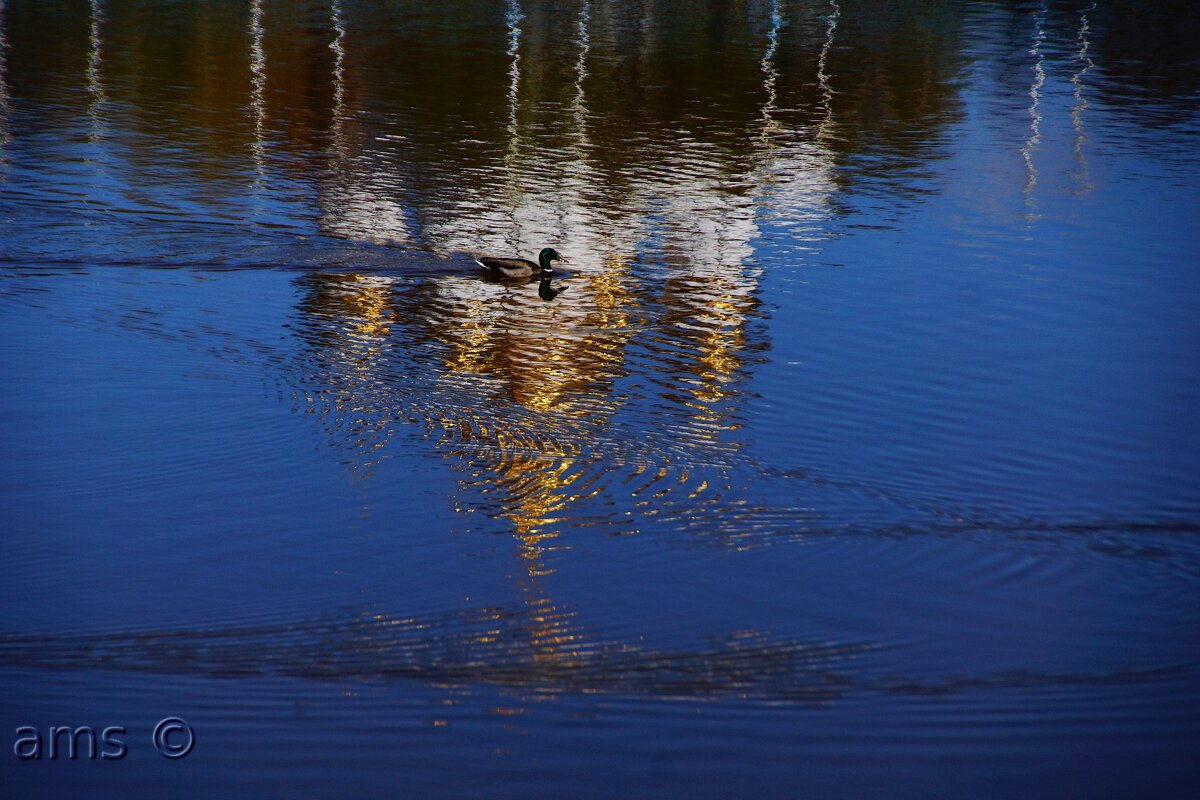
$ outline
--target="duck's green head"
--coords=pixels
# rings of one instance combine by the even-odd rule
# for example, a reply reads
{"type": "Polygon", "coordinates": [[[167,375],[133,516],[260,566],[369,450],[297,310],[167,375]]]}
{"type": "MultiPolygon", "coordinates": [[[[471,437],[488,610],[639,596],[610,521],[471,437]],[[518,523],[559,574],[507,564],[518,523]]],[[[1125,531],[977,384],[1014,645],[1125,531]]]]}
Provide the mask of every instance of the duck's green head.
{"type": "Polygon", "coordinates": [[[550,262],[555,260],[565,262],[568,260],[563,257],[554,249],[549,247],[541,250],[539,254],[539,261],[542,272],[552,272],[550,262]]]}

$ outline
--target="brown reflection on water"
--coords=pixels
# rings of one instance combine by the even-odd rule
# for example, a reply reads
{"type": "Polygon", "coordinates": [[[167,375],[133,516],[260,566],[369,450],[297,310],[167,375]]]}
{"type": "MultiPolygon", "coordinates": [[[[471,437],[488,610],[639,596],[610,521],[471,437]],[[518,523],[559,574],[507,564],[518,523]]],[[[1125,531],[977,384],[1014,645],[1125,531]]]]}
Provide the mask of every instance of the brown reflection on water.
{"type": "MultiPolygon", "coordinates": [[[[606,240],[625,256],[646,231],[626,221],[650,213],[646,203],[693,177],[692,165],[713,162],[711,178],[730,185],[758,172],[786,182],[818,166],[829,190],[900,188],[943,150],[944,131],[963,114],[959,90],[972,63],[973,27],[997,26],[1015,54],[1031,49],[1028,8],[940,2],[913,5],[864,0],[655,2],[580,0],[557,4],[455,0],[435,6],[334,0],[226,2],[61,0],[4,5],[0,109],[18,110],[22,133],[87,126],[106,131],[109,158],[119,155],[126,186],[170,177],[207,202],[226,198],[265,178],[311,181],[320,198],[320,224],[329,232],[447,250],[503,247],[528,253],[552,239],[584,253],[606,240]],[[766,120],[769,146],[757,135],[766,120]]],[[[1193,36],[1195,8],[1165,3],[1146,14],[1135,3],[1115,2],[1035,14],[1045,48],[1076,49],[1102,97],[1131,89],[1155,102],[1155,118],[1186,119],[1199,78],[1193,36]]],[[[1002,85],[1026,93],[1029,64],[1016,62],[1002,85]]],[[[779,202],[775,210],[787,218],[794,204],[779,202]]]]}
{"type": "Polygon", "coordinates": [[[449,79],[459,66],[456,55],[441,63],[438,75],[429,76],[423,60],[434,57],[429,42],[398,28],[381,27],[382,19],[334,15],[331,25],[335,55],[331,83],[344,108],[334,115],[331,180],[321,185],[321,229],[336,235],[414,245],[438,251],[535,252],[548,243],[584,256],[584,265],[594,266],[610,255],[627,262],[647,237],[664,233],[686,239],[695,253],[737,267],[757,233],[752,221],[756,196],[769,180],[809,190],[794,211],[818,207],[833,188],[830,156],[820,171],[821,150],[799,140],[790,122],[774,120],[770,148],[759,148],[747,134],[772,100],[760,66],[763,50],[779,39],[782,22],[748,17],[722,36],[738,59],[702,59],[710,82],[736,62],[736,85],[719,91],[736,99],[736,110],[698,108],[702,115],[720,111],[714,120],[679,112],[678,93],[699,95],[706,88],[685,80],[695,69],[693,50],[662,47],[662,36],[707,39],[710,34],[640,7],[588,2],[567,7],[511,4],[489,38],[463,43],[478,56],[471,66],[475,94],[464,98],[449,79]],[[381,85],[364,58],[376,52],[384,29],[391,48],[409,54],[403,64],[388,62],[388,84],[381,85]],[[389,132],[370,111],[383,104],[403,107],[406,119],[428,121],[389,132]],[[697,202],[707,207],[712,222],[676,227],[674,216],[693,223],[697,202]],[[652,90],[661,103],[648,103],[645,95],[658,80],[673,84],[676,94],[652,90]],[[395,100],[378,94],[397,84],[413,89],[395,100]],[[723,233],[718,216],[728,216],[740,230],[723,233]],[[740,192],[742,199],[731,204],[720,192],[740,192]],[[442,91],[428,92],[428,80],[442,81],[442,91]],[[709,240],[694,243],[697,232],[709,240]]]}
{"type": "Polygon", "coordinates": [[[196,675],[215,678],[269,676],[341,681],[419,679],[447,689],[462,689],[465,684],[484,684],[520,691],[523,698],[535,701],[567,692],[587,694],[606,693],[674,700],[710,700],[731,697],[766,703],[825,704],[850,695],[875,692],[933,698],[968,692],[1038,688],[1060,691],[1073,687],[1136,685],[1178,680],[1187,674],[1186,666],[1062,673],[1013,670],[972,675],[912,677],[896,671],[879,672],[865,660],[878,647],[869,643],[802,641],[775,638],[759,632],[737,631],[714,638],[705,646],[690,649],[584,641],[563,628],[575,615],[571,610],[533,605],[520,608],[483,608],[451,613],[404,616],[369,611],[255,626],[74,635],[0,635],[0,665],[35,670],[97,670],[196,675]]]}
{"type": "Polygon", "coordinates": [[[351,613],[285,623],[217,629],[147,631],[74,636],[0,635],[0,665],[59,670],[91,669],[229,677],[272,675],[324,680],[420,679],[451,689],[469,682],[517,689],[530,699],[561,694],[611,692],[644,697],[703,700],[730,696],[768,702],[818,703],[831,701],[854,689],[872,688],[854,677],[855,659],[873,648],[866,644],[789,641],[750,631],[736,631],[691,649],[583,641],[570,629],[575,612],[534,602],[519,608],[484,608],[458,612],[404,617],[378,612],[351,613]]]}

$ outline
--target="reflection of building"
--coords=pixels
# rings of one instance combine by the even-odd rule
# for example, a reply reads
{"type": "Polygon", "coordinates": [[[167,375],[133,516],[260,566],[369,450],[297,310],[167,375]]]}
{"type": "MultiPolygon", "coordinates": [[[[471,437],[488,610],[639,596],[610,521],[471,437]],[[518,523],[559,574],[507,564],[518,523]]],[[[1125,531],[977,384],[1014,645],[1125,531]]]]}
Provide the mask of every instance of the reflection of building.
{"type": "MultiPolygon", "coordinates": [[[[255,1],[145,14],[95,0],[90,22],[5,7],[25,43],[60,39],[71,47],[24,47],[4,78],[34,103],[31,74],[73,74],[88,82],[91,118],[66,104],[49,103],[26,118],[114,133],[97,139],[115,198],[123,202],[163,173],[154,147],[130,146],[117,135],[152,134],[189,147],[172,165],[180,180],[154,194],[198,215],[211,206],[243,234],[253,222],[433,251],[481,250],[529,255],[550,243],[573,257],[578,274],[560,300],[543,304],[529,288],[504,288],[469,277],[431,276],[415,282],[369,275],[313,278],[302,312],[312,344],[306,380],[344,447],[366,454],[411,420],[447,432],[454,426],[471,445],[460,461],[481,476],[471,485],[505,484],[494,506],[519,531],[539,531],[578,495],[620,485],[629,497],[645,483],[642,476],[594,476],[589,454],[604,453],[690,488],[697,472],[682,465],[719,463],[737,447],[738,386],[764,336],[753,325],[762,276],[752,257],[762,236],[821,237],[856,126],[870,128],[872,98],[889,88],[888,102],[922,109],[905,118],[913,127],[888,145],[911,141],[948,105],[950,56],[932,49],[917,82],[895,79],[912,66],[893,56],[877,28],[833,48],[836,29],[861,30],[873,4],[705,1],[677,14],[680,4],[585,0],[557,4],[453,0],[435,15],[393,3],[255,1]],[[402,396],[388,387],[390,377],[417,365],[429,387],[402,396]],[[489,421],[488,404],[506,409],[499,425],[489,421]],[[58,62],[73,48],[83,55],[74,66],[58,62]]],[[[957,17],[944,7],[935,29],[954,31],[957,17]]]]}
{"type": "MultiPolygon", "coordinates": [[[[735,443],[738,388],[749,354],[763,346],[747,328],[756,311],[760,272],[751,259],[764,222],[818,235],[835,189],[833,155],[804,128],[773,112],[780,75],[771,61],[787,43],[778,12],[722,32],[741,61],[713,57],[702,47],[707,28],[699,19],[657,18],[650,7],[582,0],[569,10],[509,2],[487,50],[497,57],[475,59],[472,79],[495,90],[468,98],[457,94],[458,57],[450,54],[434,76],[421,66],[424,42],[399,31],[389,37],[424,81],[442,79],[448,91],[431,92],[415,77],[393,77],[413,118],[439,119],[435,128],[385,133],[366,111],[387,88],[369,80],[384,26],[353,17],[334,1],[330,17],[333,99],[328,178],[319,183],[320,223],[325,233],[447,252],[533,253],[550,243],[573,259],[568,292],[555,302],[543,303],[531,288],[494,285],[471,275],[429,276],[416,285],[398,282],[376,298],[377,287],[361,276],[313,277],[303,327],[325,354],[315,358],[335,400],[356,422],[334,421],[331,429],[359,431],[417,417],[461,461],[464,511],[478,508],[510,522],[531,565],[560,518],[572,518],[580,502],[613,491],[640,508],[712,489],[697,465],[725,463],[735,443]],[[654,87],[672,85],[686,92],[679,70],[699,70],[708,90],[734,80],[733,117],[665,125],[679,99],[654,87]],[[430,393],[393,394],[386,389],[386,375],[422,373],[430,393]],[[348,334],[363,327],[384,331],[375,337],[348,334]],[[664,49],[664,42],[682,37],[684,46],[664,49]],[[608,475],[615,460],[627,474],[608,475]]],[[[361,438],[366,454],[390,433],[361,438]]]]}
{"type": "MultiPolygon", "coordinates": [[[[509,397],[530,408],[556,408],[567,387],[584,379],[558,367],[590,352],[598,362],[584,371],[606,373],[621,362],[630,316],[645,303],[676,308],[673,319],[701,319],[702,336],[679,327],[682,340],[696,339],[696,372],[710,377],[707,388],[693,397],[713,399],[736,366],[741,319],[752,307],[759,274],[746,266],[759,233],[760,202],[765,195],[783,205],[775,216],[785,218],[794,210],[805,225],[814,226],[834,188],[827,154],[783,128],[757,147],[735,127],[718,128],[710,141],[681,141],[677,131],[644,129],[645,148],[611,147],[634,123],[639,98],[601,95],[602,115],[590,111],[589,88],[607,83],[590,79],[590,71],[638,59],[640,72],[652,72],[662,36],[680,35],[676,19],[657,20],[646,9],[583,0],[569,13],[552,13],[544,6],[510,4],[493,50],[506,55],[491,66],[507,82],[504,112],[473,121],[472,135],[495,145],[480,165],[455,164],[458,175],[488,174],[488,182],[424,196],[418,216],[405,204],[416,173],[430,166],[406,160],[408,147],[390,148],[388,136],[347,135],[347,126],[361,126],[354,109],[340,107],[335,114],[331,180],[322,190],[322,229],[350,237],[405,242],[434,250],[532,254],[549,242],[573,256],[580,270],[564,300],[547,309],[513,292],[506,302],[523,306],[498,318],[486,308],[496,295],[493,287],[459,279],[434,280],[437,306],[471,310],[430,323],[432,332],[455,343],[446,366],[455,371],[503,378],[509,397]],[[669,275],[645,276],[648,261],[668,264],[669,275]]],[[[350,97],[343,85],[355,68],[353,21],[334,15],[335,97],[350,97]]],[[[777,17],[772,30],[758,30],[757,50],[748,50],[746,97],[764,93],[756,55],[779,35],[777,17]]],[[[743,123],[752,123],[762,109],[748,104],[743,123]]],[[[434,165],[452,155],[456,144],[448,140],[434,165]]],[[[682,35],[698,35],[692,25],[682,35]]]]}
{"type": "MultiPolygon", "coordinates": [[[[480,250],[531,255],[548,243],[572,256],[578,273],[560,300],[542,304],[529,288],[504,288],[469,277],[429,276],[417,282],[374,276],[314,278],[302,312],[312,344],[307,384],[335,419],[338,444],[365,454],[411,420],[442,431],[461,430],[473,449],[458,458],[481,474],[475,488],[510,475],[497,510],[519,530],[538,530],[578,494],[625,484],[607,475],[590,484],[589,454],[601,452],[671,481],[689,464],[717,464],[735,450],[741,379],[764,336],[753,326],[763,277],[752,256],[763,236],[812,240],[823,236],[857,129],[880,131],[873,109],[911,108],[903,135],[871,142],[876,151],[909,147],[952,106],[954,53],[935,47],[915,66],[882,32],[936,30],[951,44],[961,17],[947,4],[921,18],[872,23],[877,4],[704,1],[679,14],[680,3],[577,0],[563,4],[453,0],[434,13],[399,4],[331,0],[297,5],[271,0],[139,12],[94,0],[91,21],[4,7],[5,35],[12,19],[23,49],[5,48],[5,78],[27,102],[23,119],[114,133],[96,140],[110,196],[136,211],[135,188],[161,178],[160,153],[120,138],[186,142],[187,153],[170,164],[180,179],[153,194],[176,218],[214,223],[210,231],[302,232],[404,245],[411,252],[480,250]],[[35,74],[71,74],[88,82],[91,119],[68,103],[36,104],[35,74]],[[389,378],[426,355],[426,393],[389,391],[389,378]],[[506,409],[499,427],[487,420],[489,403],[506,409]],[[61,39],[63,48],[29,46],[61,39]],[[554,477],[568,457],[576,466],[554,477]]],[[[316,252],[330,244],[320,235],[292,245],[316,252]]],[[[621,490],[631,496],[645,481],[639,475],[621,490]]]]}
{"type": "MultiPolygon", "coordinates": [[[[678,80],[676,69],[691,69],[690,55],[664,67],[663,37],[700,37],[704,25],[695,21],[682,27],[672,15],[658,20],[648,8],[580,0],[571,11],[511,3],[487,58],[477,52],[471,70],[476,85],[505,90],[469,98],[459,96],[454,73],[462,69],[453,55],[442,61],[437,76],[428,75],[422,42],[405,38],[392,42],[425,81],[441,78],[449,92],[421,90],[403,97],[413,119],[438,120],[436,129],[391,134],[374,127],[367,109],[382,89],[367,81],[378,35],[357,29],[336,3],[330,25],[335,57],[333,81],[340,106],[334,115],[333,169],[321,188],[322,229],[339,235],[410,244],[431,250],[533,253],[548,243],[586,258],[584,266],[630,262],[654,239],[678,261],[735,269],[744,263],[758,234],[755,203],[765,180],[777,185],[783,217],[793,205],[805,215],[826,205],[820,198],[833,190],[829,154],[780,133],[763,149],[741,127],[754,122],[765,100],[758,63],[769,36],[779,37],[765,22],[752,30],[738,31],[746,58],[735,74],[744,112],[740,120],[690,131],[662,124],[674,103],[658,108],[647,105],[639,83],[678,80]],[[610,70],[634,71],[627,91],[611,92],[610,70]],[[490,78],[478,75],[490,66],[490,78]]],[[[705,57],[703,75],[715,85],[729,77],[728,60],[705,57]]],[[[391,78],[389,82],[416,89],[418,76],[391,78]]]]}

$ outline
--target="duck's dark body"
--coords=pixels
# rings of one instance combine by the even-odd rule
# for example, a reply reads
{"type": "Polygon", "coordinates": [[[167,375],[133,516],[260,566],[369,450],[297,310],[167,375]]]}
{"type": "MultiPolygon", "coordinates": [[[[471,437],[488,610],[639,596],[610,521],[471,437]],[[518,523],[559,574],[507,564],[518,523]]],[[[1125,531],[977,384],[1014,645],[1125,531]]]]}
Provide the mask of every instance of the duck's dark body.
{"type": "Polygon", "coordinates": [[[538,274],[542,271],[539,265],[530,260],[513,258],[479,257],[477,261],[485,272],[496,276],[510,278],[524,278],[538,274]]]}
{"type": "Polygon", "coordinates": [[[476,261],[485,272],[495,277],[510,279],[526,278],[537,275],[548,275],[552,273],[551,261],[558,260],[566,261],[552,248],[544,248],[539,254],[539,263],[520,258],[501,258],[486,256],[477,258],[476,261]]]}

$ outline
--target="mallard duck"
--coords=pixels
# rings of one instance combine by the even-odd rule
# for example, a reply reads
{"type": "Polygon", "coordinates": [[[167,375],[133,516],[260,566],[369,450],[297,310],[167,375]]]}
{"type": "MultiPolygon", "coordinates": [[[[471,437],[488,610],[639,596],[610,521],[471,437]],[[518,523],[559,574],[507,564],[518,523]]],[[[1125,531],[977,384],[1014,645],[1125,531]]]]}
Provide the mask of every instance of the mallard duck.
{"type": "Polygon", "coordinates": [[[540,251],[537,264],[526,259],[510,258],[480,257],[475,260],[485,272],[496,277],[505,278],[525,278],[535,275],[552,273],[551,261],[568,261],[552,248],[545,248],[540,251]]]}

